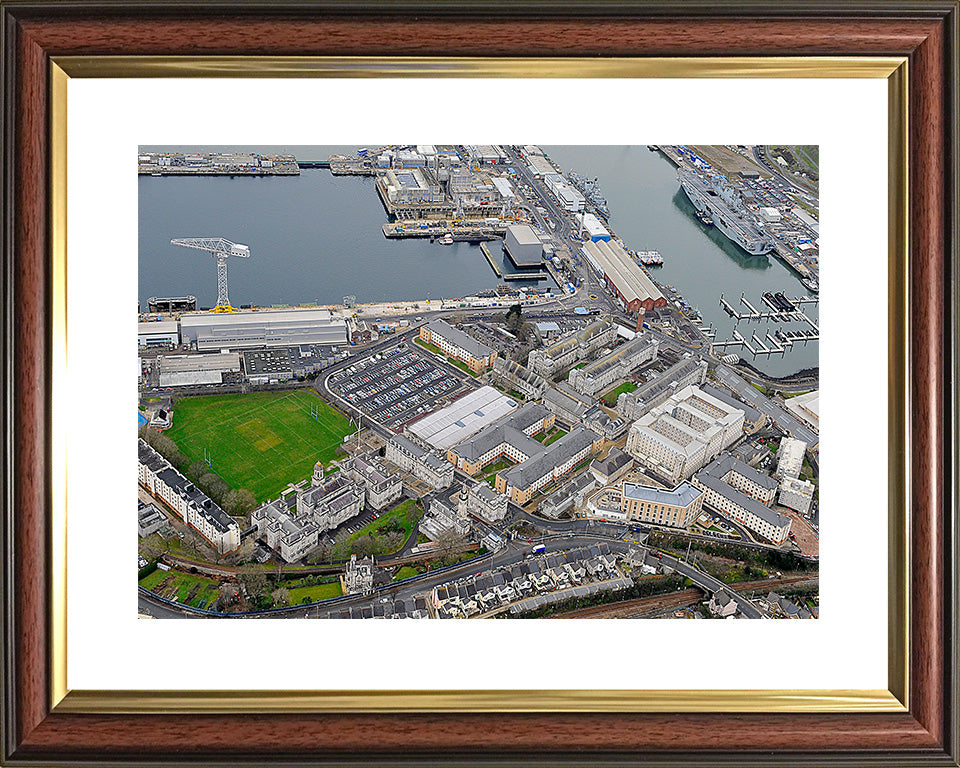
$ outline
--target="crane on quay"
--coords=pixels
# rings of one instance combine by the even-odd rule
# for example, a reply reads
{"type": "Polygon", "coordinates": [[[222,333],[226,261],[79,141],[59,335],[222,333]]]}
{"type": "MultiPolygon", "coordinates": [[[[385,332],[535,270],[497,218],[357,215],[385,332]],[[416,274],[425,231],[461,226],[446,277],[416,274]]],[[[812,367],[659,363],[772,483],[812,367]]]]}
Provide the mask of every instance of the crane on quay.
{"type": "Polygon", "coordinates": [[[230,305],[228,294],[227,265],[226,261],[228,257],[250,258],[250,250],[248,246],[231,242],[224,238],[174,238],[170,242],[174,245],[205,251],[209,253],[217,260],[217,275],[218,297],[217,304],[212,311],[217,312],[230,312],[237,311],[230,305]]]}

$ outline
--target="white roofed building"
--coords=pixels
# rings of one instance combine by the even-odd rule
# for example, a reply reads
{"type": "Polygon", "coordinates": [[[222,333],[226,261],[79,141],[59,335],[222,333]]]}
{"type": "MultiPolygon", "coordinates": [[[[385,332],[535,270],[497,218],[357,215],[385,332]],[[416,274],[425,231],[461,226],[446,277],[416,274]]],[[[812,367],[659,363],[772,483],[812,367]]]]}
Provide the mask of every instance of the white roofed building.
{"type": "Polygon", "coordinates": [[[626,450],[643,465],[668,482],[675,483],[688,478],[741,436],[744,422],[744,412],[713,397],[694,386],[687,386],[671,395],[666,401],[652,409],[635,422],[628,435],[626,450]]]}
{"type": "Polygon", "coordinates": [[[776,476],[779,481],[787,478],[797,478],[801,472],[806,449],[806,443],[800,440],[785,436],[781,440],[777,453],[777,462],[776,476]]]}
{"type": "Polygon", "coordinates": [[[426,416],[405,428],[405,433],[425,445],[446,451],[518,407],[518,403],[492,387],[484,386],[465,395],[444,408],[426,416]]]}
{"type": "Polygon", "coordinates": [[[198,351],[231,350],[259,347],[294,346],[305,344],[340,345],[348,343],[349,339],[346,321],[325,309],[284,309],[272,310],[241,311],[232,313],[189,313],[181,315],[180,324],[183,343],[195,346],[198,351]]]}

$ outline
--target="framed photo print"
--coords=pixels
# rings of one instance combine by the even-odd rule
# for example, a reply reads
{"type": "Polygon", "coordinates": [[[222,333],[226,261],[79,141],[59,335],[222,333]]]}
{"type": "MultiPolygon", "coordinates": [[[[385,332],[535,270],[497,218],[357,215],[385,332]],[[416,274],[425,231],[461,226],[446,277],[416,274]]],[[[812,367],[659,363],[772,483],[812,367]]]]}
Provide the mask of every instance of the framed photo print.
{"type": "Polygon", "coordinates": [[[721,11],[696,4],[523,5],[82,3],[3,3],[4,571],[4,764],[356,764],[957,764],[956,413],[956,2],[739,5],[721,11]]]}

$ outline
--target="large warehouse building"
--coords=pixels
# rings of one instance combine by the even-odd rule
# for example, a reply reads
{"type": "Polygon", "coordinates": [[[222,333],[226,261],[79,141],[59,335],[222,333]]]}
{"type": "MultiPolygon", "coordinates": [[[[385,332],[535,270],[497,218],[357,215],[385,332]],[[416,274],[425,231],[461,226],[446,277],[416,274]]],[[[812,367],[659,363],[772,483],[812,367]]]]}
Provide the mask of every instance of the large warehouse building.
{"type": "Polygon", "coordinates": [[[239,372],[241,368],[239,352],[216,353],[218,354],[162,356],[157,358],[157,367],[159,374],[159,383],[160,387],[191,386],[223,383],[223,373],[239,372]]]}
{"type": "Polygon", "coordinates": [[[179,325],[175,319],[166,321],[138,322],[138,346],[145,347],[145,346],[164,345],[175,346],[179,344],[179,325]]]}
{"type": "Polygon", "coordinates": [[[646,273],[617,241],[608,241],[585,242],[582,250],[587,259],[596,271],[602,275],[608,286],[616,293],[625,309],[630,312],[637,312],[667,305],[666,299],[646,273]]]}
{"type": "Polygon", "coordinates": [[[513,264],[520,269],[539,268],[542,264],[543,245],[533,228],[525,224],[516,224],[507,226],[504,247],[513,264]]]}
{"type": "Polygon", "coordinates": [[[518,407],[518,403],[490,386],[484,386],[466,395],[440,410],[426,416],[406,428],[407,434],[424,444],[444,451],[478,432],[490,424],[518,407]]]}
{"type": "Polygon", "coordinates": [[[305,344],[339,345],[348,343],[348,332],[345,320],[324,309],[284,309],[216,314],[206,313],[185,314],[181,316],[180,329],[184,344],[189,343],[200,351],[265,347],[294,346],[305,344]]]}

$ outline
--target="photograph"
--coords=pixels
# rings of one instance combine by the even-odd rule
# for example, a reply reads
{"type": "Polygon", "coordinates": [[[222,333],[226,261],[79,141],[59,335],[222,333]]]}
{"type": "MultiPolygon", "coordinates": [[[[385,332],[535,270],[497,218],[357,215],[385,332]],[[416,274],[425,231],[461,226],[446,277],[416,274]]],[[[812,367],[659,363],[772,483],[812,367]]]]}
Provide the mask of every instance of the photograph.
{"type": "Polygon", "coordinates": [[[960,766],[958,363],[960,356],[958,0],[681,2],[522,3],[213,0],[0,0],[2,202],[4,473],[0,765],[598,766],[698,767],[960,766]],[[132,410],[138,408],[136,527],[120,488],[133,472],[132,410]],[[123,575],[137,544],[137,587],[123,575]],[[829,256],[820,273],[821,223],[829,256]],[[328,619],[411,619],[390,624],[328,619]],[[136,291],[137,344],[129,314],[136,291]]]}
{"type": "Polygon", "coordinates": [[[686,145],[385,144],[364,146],[138,146],[138,618],[407,619],[819,619],[819,251],[819,145],[686,145]]]}

